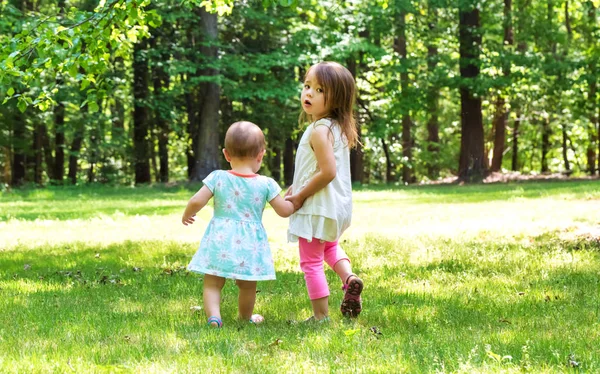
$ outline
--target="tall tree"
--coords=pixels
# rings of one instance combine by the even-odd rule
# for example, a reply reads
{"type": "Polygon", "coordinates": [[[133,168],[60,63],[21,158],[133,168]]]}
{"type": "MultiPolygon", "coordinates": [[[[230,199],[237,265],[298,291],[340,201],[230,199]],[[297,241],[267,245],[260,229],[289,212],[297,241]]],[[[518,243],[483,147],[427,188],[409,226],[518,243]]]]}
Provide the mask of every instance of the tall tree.
{"type": "MultiPolygon", "coordinates": [[[[492,163],[490,169],[493,173],[501,170],[505,147],[506,135],[506,129],[509,113],[506,107],[506,101],[504,89],[501,89],[497,97],[495,107],[496,109],[494,121],[494,143],[492,163]]],[[[512,21],[512,0],[504,0],[504,30],[503,47],[505,54],[504,63],[502,67],[504,77],[507,82],[509,80],[511,65],[511,59],[507,58],[510,53],[509,49],[514,44],[512,21]]]]}
{"type": "Polygon", "coordinates": [[[459,180],[466,182],[481,182],[487,173],[484,154],[484,140],[481,99],[476,91],[477,81],[480,71],[481,32],[479,10],[475,5],[470,2],[459,8],[459,21],[460,65],[461,83],[460,87],[461,105],[461,142],[459,166],[459,180]]]}
{"type": "Polygon", "coordinates": [[[407,47],[406,28],[406,18],[407,12],[403,7],[398,10],[396,22],[397,23],[396,38],[394,42],[394,51],[399,54],[401,70],[400,73],[401,101],[403,106],[402,111],[402,133],[401,137],[402,141],[402,153],[403,157],[402,176],[403,183],[413,183],[415,179],[413,172],[413,168],[412,149],[413,145],[412,132],[412,122],[410,114],[409,99],[410,95],[409,90],[410,83],[408,73],[407,47]]]}
{"type": "Polygon", "coordinates": [[[149,134],[149,111],[148,106],[149,92],[148,87],[149,81],[149,77],[147,55],[147,40],[144,39],[135,44],[134,51],[133,73],[134,77],[133,88],[134,99],[133,130],[134,161],[135,177],[135,184],[151,183],[149,157],[150,157],[148,136],[149,134]]]}
{"type": "Polygon", "coordinates": [[[199,131],[197,135],[197,146],[194,150],[195,156],[194,168],[190,179],[194,181],[200,181],[206,177],[212,171],[219,168],[220,163],[219,144],[219,115],[220,87],[217,81],[219,72],[215,65],[217,64],[218,52],[217,42],[218,38],[217,14],[209,13],[204,9],[198,9],[203,37],[202,45],[200,49],[201,53],[207,60],[207,67],[202,70],[201,75],[209,79],[201,84],[200,89],[200,102],[199,106],[200,110],[199,131]]]}

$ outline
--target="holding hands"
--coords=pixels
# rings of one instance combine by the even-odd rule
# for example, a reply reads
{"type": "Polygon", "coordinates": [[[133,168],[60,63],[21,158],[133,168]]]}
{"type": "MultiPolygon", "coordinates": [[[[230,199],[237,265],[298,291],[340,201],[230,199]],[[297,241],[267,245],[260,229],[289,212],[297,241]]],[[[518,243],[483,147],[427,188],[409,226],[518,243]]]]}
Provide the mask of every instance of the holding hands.
{"type": "Polygon", "coordinates": [[[294,195],[291,186],[287,191],[285,195],[285,200],[290,202],[292,203],[294,207],[294,211],[296,211],[300,209],[303,205],[306,198],[304,197],[300,194],[296,194],[294,195]]]}

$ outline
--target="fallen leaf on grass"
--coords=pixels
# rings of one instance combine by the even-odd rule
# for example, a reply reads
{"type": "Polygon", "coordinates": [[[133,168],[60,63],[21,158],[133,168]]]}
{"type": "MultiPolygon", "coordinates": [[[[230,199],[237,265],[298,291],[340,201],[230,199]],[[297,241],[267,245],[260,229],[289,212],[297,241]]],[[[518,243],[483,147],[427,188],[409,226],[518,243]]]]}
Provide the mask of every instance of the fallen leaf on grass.
{"type": "Polygon", "coordinates": [[[269,346],[277,346],[283,343],[283,340],[279,339],[274,340],[271,344],[270,342],[269,346]]]}
{"type": "Polygon", "coordinates": [[[27,264],[24,265],[24,270],[29,270],[31,269],[31,265],[27,264]]]}
{"type": "Polygon", "coordinates": [[[96,253],[95,256],[95,258],[100,258],[100,253],[96,253]]]}
{"type": "Polygon", "coordinates": [[[190,310],[194,312],[199,312],[204,308],[201,306],[192,306],[191,308],[190,306],[190,310]]]}
{"type": "Polygon", "coordinates": [[[380,331],[378,327],[374,326],[370,328],[370,330],[373,334],[378,335],[383,335],[381,331],[380,331]]]}
{"type": "Polygon", "coordinates": [[[499,322],[504,323],[512,324],[508,319],[504,318],[500,318],[499,321],[499,322]]]}

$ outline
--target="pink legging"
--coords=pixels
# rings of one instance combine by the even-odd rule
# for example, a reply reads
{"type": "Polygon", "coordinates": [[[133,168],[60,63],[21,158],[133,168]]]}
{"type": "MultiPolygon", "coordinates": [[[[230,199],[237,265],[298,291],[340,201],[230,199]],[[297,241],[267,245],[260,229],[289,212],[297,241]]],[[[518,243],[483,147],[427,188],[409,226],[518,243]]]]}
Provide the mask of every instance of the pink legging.
{"type": "Polygon", "coordinates": [[[299,244],[300,266],[305,275],[306,284],[309,296],[311,300],[319,299],[330,295],[324,271],[323,260],[333,269],[336,264],[341,260],[345,260],[350,261],[343,249],[339,246],[338,241],[332,242],[323,242],[319,239],[315,238],[310,242],[303,238],[299,238],[299,244]]]}

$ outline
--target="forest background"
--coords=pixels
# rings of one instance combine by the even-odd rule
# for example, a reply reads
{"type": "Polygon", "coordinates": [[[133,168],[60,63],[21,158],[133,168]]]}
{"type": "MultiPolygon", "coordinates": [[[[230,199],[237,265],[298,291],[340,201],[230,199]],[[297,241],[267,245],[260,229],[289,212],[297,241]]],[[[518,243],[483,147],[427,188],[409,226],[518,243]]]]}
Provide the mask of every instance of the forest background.
{"type": "Polygon", "coordinates": [[[352,153],[352,179],[358,183],[412,183],[448,179],[478,183],[493,172],[552,173],[580,176],[597,174],[600,164],[600,111],[598,85],[600,51],[598,26],[600,1],[514,0],[460,0],[283,1],[115,0],[1,0],[0,11],[0,182],[2,186],[99,183],[136,184],[203,179],[212,170],[226,166],[220,151],[225,128],[237,119],[256,122],[267,135],[268,151],[262,172],[287,185],[292,181],[294,153],[303,125],[298,123],[300,89],[306,68],[321,60],[342,62],[353,73],[360,89],[356,111],[362,145],[352,153]]]}

